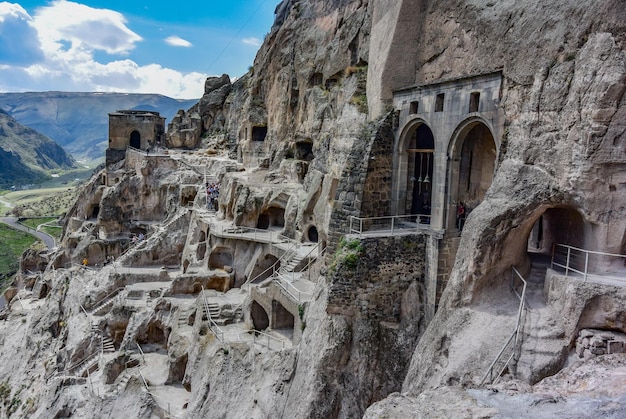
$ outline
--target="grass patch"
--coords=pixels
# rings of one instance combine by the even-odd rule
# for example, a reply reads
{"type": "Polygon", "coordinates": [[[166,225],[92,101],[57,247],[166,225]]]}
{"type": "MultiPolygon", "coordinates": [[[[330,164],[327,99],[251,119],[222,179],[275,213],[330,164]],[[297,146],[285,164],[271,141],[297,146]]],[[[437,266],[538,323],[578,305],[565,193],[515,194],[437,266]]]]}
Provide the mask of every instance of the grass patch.
{"type": "Polygon", "coordinates": [[[2,196],[3,200],[10,202],[15,207],[4,213],[22,217],[57,216],[64,214],[70,207],[75,200],[79,192],[79,188],[69,187],[62,187],[61,188],[35,189],[11,192],[2,196]]]}
{"type": "Polygon", "coordinates": [[[28,218],[20,220],[19,222],[24,225],[28,227],[36,230],[39,225],[47,223],[56,220],[56,217],[45,217],[43,218],[28,218]]]}
{"type": "Polygon", "coordinates": [[[0,224],[0,289],[4,290],[11,281],[11,279],[17,271],[19,267],[19,259],[22,253],[37,241],[34,237],[27,233],[15,230],[3,224],[0,224]]]}

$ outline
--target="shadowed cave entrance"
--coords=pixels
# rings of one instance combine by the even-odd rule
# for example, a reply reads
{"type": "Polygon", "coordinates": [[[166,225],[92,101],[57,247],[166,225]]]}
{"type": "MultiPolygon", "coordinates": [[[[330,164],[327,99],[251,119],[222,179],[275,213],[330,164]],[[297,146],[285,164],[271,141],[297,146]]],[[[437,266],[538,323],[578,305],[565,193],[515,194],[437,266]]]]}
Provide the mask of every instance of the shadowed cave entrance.
{"type": "Polygon", "coordinates": [[[255,301],[253,301],[251,305],[251,311],[250,311],[252,323],[253,323],[253,328],[258,331],[263,331],[269,327],[269,318],[264,308],[260,304],[255,301]]]}
{"type": "Polygon", "coordinates": [[[139,132],[135,130],[130,135],[129,145],[133,148],[140,149],[141,147],[141,136],[139,132]]]}

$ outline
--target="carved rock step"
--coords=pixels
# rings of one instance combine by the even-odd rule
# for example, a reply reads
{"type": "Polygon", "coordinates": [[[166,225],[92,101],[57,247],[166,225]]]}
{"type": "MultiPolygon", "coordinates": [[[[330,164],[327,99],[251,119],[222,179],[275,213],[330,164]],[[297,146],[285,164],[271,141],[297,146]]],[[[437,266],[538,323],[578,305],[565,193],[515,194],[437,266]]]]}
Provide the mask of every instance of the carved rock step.
{"type": "Polygon", "coordinates": [[[89,357],[76,371],[75,376],[82,377],[86,376],[88,371],[90,372],[97,370],[99,366],[99,353],[95,353],[89,357]]]}
{"type": "Polygon", "coordinates": [[[102,344],[103,352],[107,352],[109,353],[114,352],[116,351],[113,340],[107,336],[103,336],[102,340],[102,344]]]}
{"type": "Polygon", "coordinates": [[[554,319],[552,311],[549,307],[528,311],[519,360],[517,364],[517,372],[519,376],[533,384],[546,376],[556,373],[567,355],[569,343],[564,338],[564,332],[554,319]]]}
{"type": "Polygon", "coordinates": [[[101,315],[106,314],[107,311],[111,309],[114,303],[117,296],[118,295],[115,295],[102,302],[91,311],[92,314],[97,315],[101,315]]]}
{"type": "Polygon", "coordinates": [[[195,312],[196,308],[194,304],[192,306],[184,308],[179,311],[178,324],[179,327],[187,326],[189,321],[189,318],[193,312],[195,312]]]}

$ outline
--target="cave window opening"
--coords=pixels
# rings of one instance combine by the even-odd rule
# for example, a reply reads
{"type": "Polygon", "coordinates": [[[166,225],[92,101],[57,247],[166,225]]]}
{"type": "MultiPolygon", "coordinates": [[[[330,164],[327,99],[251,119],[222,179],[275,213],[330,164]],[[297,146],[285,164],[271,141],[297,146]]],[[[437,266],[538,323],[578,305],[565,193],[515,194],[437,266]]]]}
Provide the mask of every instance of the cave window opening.
{"type": "Polygon", "coordinates": [[[311,161],[314,157],[313,152],[313,143],[310,141],[302,141],[296,143],[295,148],[295,158],[299,160],[311,161]]]}
{"type": "Polygon", "coordinates": [[[250,311],[251,319],[253,324],[253,328],[258,331],[266,330],[269,326],[269,317],[266,312],[264,308],[257,302],[253,301],[251,305],[250,311]]]}
{"type": "Polygon", "coordinates": [[[443,93],[436,95],[435,110],[435,112],[443,112],[444,108],[444,97],[445,97],[443,93]]]}
{"type": "Polygon", "coordinates": [[[131,148],[140,149],[141,147],[141,136],[139,132],[135,130],[130,135],[130,140],[129,144],[131,148]]]}
{"type": "Polygon", "coordinates": [[[268,214],[266,213],[260,213],[257,220],[257,224],[256,228],[261,229],[268,229],[270,226],[270,218],[268,214]]]}
{"type": "Polygon", "coordinates": [[[317,243],[319,239],[318,229],[313,225],[309,227],[307,233],[308,240],[311,242],[317,243]]]}
{"type": "Polygon", "coordinates": [[[94,219],[98,217],[100,209],[99,205],[94,205],[91,212],[91,216],[90,218],[94,219]]]}
{"type": "Polygon", "coordinates": [[[419,109],[419,102],[417,101],[413,101],[411,102],[410,103],[410,114],[417,114],[419,109]]]}
{"type": "Polygon", "coordinates": [[[469,113],[478,112],[479,108],[480,98],[480,93],[478,92],[472,92],[470,95],[469,109],[469,113]]]}
{"type": "Polygon", "coordinates": [[[310,79],[310,85],[313,86],[321,86],[323,83],[323,74],[319,72],[317,72],[313,74],[310,79]]]}
{"type": "Polygon", "coordinates": [[[265,141],[265,140],[267,133],[267,126],[254,126],[252,129],[252,141],[255,141],[260,142],[265,141]]]}

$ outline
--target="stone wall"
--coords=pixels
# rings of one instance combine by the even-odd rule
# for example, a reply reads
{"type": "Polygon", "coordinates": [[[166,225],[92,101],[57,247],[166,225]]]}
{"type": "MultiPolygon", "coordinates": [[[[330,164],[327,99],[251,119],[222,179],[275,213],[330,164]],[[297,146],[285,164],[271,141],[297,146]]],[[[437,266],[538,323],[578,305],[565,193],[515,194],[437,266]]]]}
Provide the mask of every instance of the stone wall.
{"type": "Polygon", "coordinates": [[[394,136],[392,124],[393,114],[389,113],[386,117],[379,125],[370,148],[369,157],[367,164],[367,172],[364,187],[360,217],[370,217],[387,216],[391,215],[391,198],[392,178],[391,174],[393,163],[393,150],[394,136]]]}
{"type": "MultiPolygon", "coordinates": [[[[360,245],[356,246],[354,239],[338,250],[331,265],[330,285],[327,312],[352,316],[360,314],[371,319],[390,321],[397,321],[402,310],[401,303],[402,295],[414,281],[424,287],[426,243],[424,235],[406,235],[402,236],[375,238],[364,238],[360,240],[360,245]],[[350,254],[355,254],[355,263],[351,262],[350,254]]],[[[415,304],[424,304],[421,300],[415,304]]]]}

